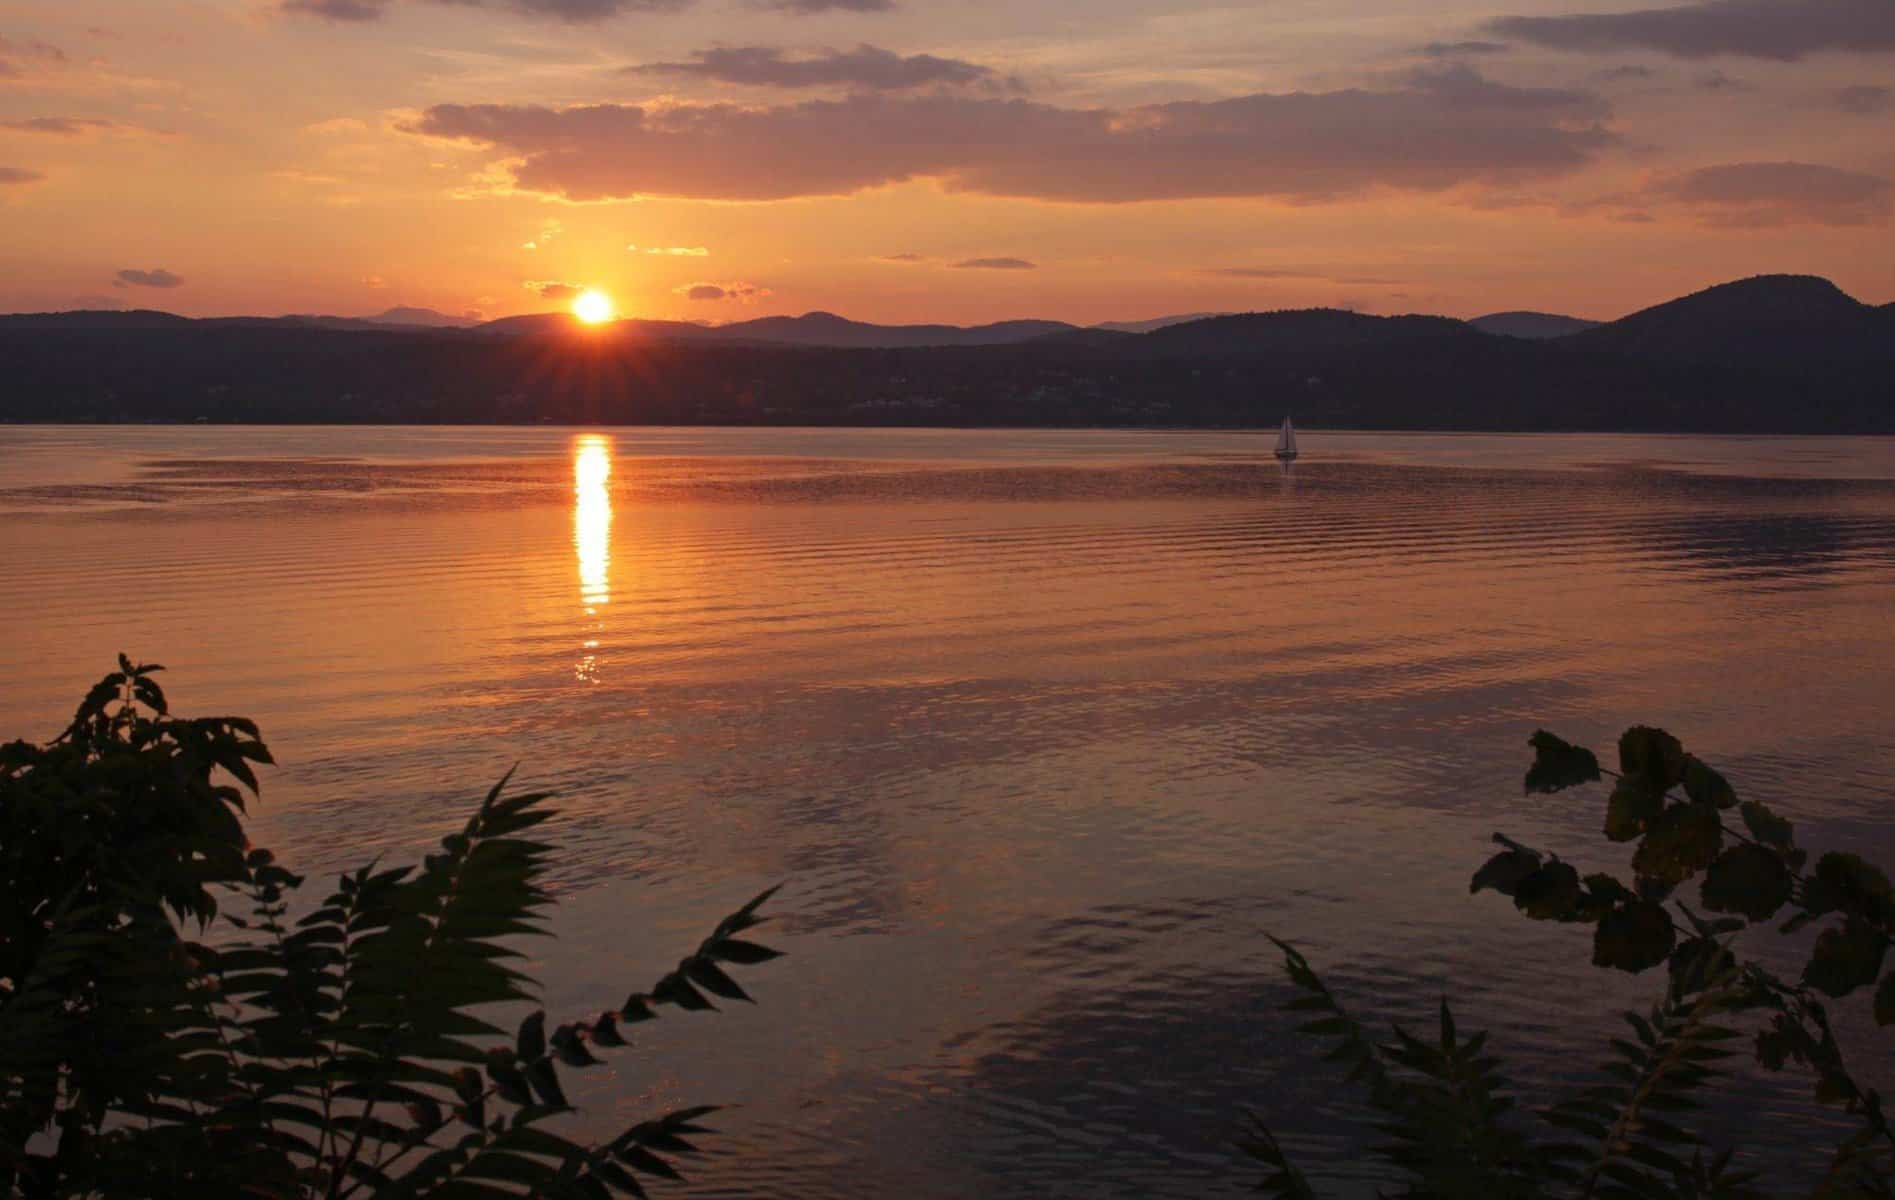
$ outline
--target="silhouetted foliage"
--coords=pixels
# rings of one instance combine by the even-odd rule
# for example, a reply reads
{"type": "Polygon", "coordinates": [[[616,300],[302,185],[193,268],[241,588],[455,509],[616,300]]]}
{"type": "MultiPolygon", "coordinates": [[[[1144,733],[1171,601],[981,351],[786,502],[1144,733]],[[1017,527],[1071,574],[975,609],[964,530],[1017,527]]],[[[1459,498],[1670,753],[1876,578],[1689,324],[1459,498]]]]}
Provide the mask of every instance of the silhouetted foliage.
{"type": "MultiPolygon", "coordinates": [[[[1895,1025],[1895,970],[1876,983],[1895,932],[1895,895],[1884,872],[1853,853],[1823,853],[1811,870],[1789,822],[1758,801],[1741,801],[1728,781],[1663,730],[1635,726],[1620,738],[1618,771],[1602,768],[1596,755],[1542,730],[1529,739],[1536,756],[1523,785],[1528,794],[1557,792],[1610,777],[1602,832],[1611,842],[1634,843],[1629,881],[1604,873],[1584,875],[1555,855],[1494,835],[1502,848],[1473,874],[1471,891],[1496,890],[1531,920],[1593,924],[1593,965],[1638,973],[1666,967],[1665,993],[1648,1011],[1622,1014],[1634,1036],[1612,1041],[1595,1083],[1537,1112],[1525,1109],[1481,1032],[1463,1038],[1444,999],[1436,1038],[1424,1040],[1397,1026],[1392,1041],[1377,1041],[1349,1014],[1296,948],[1278,941],[1295,994],[1288,1007],[1307,1018],[1298,1031],[1333,1043],[1327,1057],[1345,1070],[1377,1115],[1377,1152],[1411,1197],[1609,1197],[1630,1200],[1749,1200],[1766,1194],[1732,1147],[1717,1149],[1691,1128],[1692,1115],[1714,1090],[1724,1100],[1741,1099],[1722,1069],[1748,1035],[1758,1064],[1773,1072],[1793,1066],[1810,1072],[1817,1101],[1842,1107],[1857,1123],[1804,1194],[1830,1200],[1895,1196],[1895,1138],[1878,1092],[1860,1082],[1846,1064],[1825,1003],[1871,988],[1877,1026],[1895,1025]],[[1826,921],[1797,980],[1787,980],[1739,954],[1739,938],[1788,910],[1782,934],[1826,921]],[[1696,911],[1682,890],[1700,875],[1696,911]]],[[[1267,1170],[1259,1190],[1280,1197],[1311,1198],[1316,1194],[1267,1127],[1254,1115],[1238,1146],[1267,1170]]]]}
{"type": "Polygon", "coordinates": [[[502,778],[463,827],[417,867],[366,866],[346,874],[320,903],[291,912],[304,879],[245,842],[240,816],[257,783],[250,764],[271,762],[254,724],[240,718],[175,719],[153,673],[120,657],[120,668],[91,690],[67,732],[45,747],[13,742],[0,757],[0,1186],[18,1196],[565,1197],[643,1196],[648,1181],[679,1178],[671,1159],[691,1152],[710,1108],[687,1108],[637,1122],[606,1141],[580,1143],[557,1131],[571,1109],[560,1072],[598,1065],[595,1052],[627,1045],[625,1027],[654,1018],[663,1005],[694,1012],[748,997],[727,968],[765,963],[779,953],[745,938],[773,888],[725,918],[677,967],[617,1006],[547,1029],[545,1012],[533,1011],[511,1034],[492,1023],[490,1006],[529,1001],[533,981],[516,968],[515,938],[543,933],[549,898],[540,881],[550,850],[529,832],[552,815],[545,793],[508,795],[502,778]]]}

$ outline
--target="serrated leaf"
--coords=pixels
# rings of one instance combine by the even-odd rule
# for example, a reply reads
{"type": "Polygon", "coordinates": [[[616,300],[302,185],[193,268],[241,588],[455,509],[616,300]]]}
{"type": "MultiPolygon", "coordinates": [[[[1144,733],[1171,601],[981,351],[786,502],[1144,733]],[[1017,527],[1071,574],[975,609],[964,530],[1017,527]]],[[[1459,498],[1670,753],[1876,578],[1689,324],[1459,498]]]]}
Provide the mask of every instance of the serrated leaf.
{"type": "Polygon", "coordinates": [[[1795,881],[1777,853],[1758,845],[1740,844],[1724,851],[1708,868],[1701,889],[1702,902],[1709,911],[1738,913],[1752,921],[1766,921],[1790,900],[1795,881]]]}
{"type": "Polygon", "coordinates": [[[1601,775],[1597,758],[1590,750],[1570,744],[1545,730],[1538,730],[1528,739],[1535,752],[1535,760],[1524,777],[1524,793],[1552,793],[1600,779],[1601,775]]]}
{"type": "Polygon", "coordinates": [[[1683,781],[1684,790],[1692,802],[1706,805],[1719,809],[1727,809],[1737,805],[1737,798],[1733,788],[1721,774],[1694,756],[1687,754],[1685,758],[1683,781]]]}
{"type": "Polygon", "coordinates": [[[1675,932],[1667,913],[1660,905],[1646,900],[1634,900],[1617,907],[1603,916],[1595,933],[1593,962],[1595,966],[1610,967],[1634,973],[1641,972],[1666,961],[1675,945],[1675,932]]]}
{"type": "Polygon", "coordinates": [[[1722,829],[1714,809],[1695,804],[1674,804],[1650,821],[1647,832],[1633,857],[1633,867],[1640,877],[1674,885],[1685,881],[1713,862],[1722,843],[1722,829]]]}
{"type": "Polygon", "coordinates": [[[1841,926],[1825,930],[1818,938],[1803,975],[1805,983],[1832,996],[1842,997],[1859,987],[1874,983],[1880,971],[1887,946],[1886,935],[1866,922],[1852,917],[1841,926]]]}
{"type": "Polygon", "coordinates": [[[1624,775],[1638,777],[1661,792],[1682,782],[1685,768],[1685,752],[1677,739],[1661,729],[1636,725],[1625,732],[1619,740],[1620,769],[1624,775]]]}
{"type": "Polygon", "coordinates": [[[1581,897],[1580,879],[1575,868],[1563,862],[1550,862],[1539,867],[1520,881],[1514,895],[1515,906],[1532,919],[1565,921],[1573,919],[1578,910],[1581,897]]]}
{"type": "Polygon", "coordinates": [[[1741,804],[1739,811],[1746,826],[1754,838],[1763,843],[1782,849],[1788,849],[1793,843],[1793,826],[1789,821],[1779,817],[1762,802],[1746,801],[1741,804]]]}
{"type": "Polygon", "coordinates": [[[1608,801],[1604,832],[1606,837],[1615,842],[1630,842],[1645,833],[1651,822],[1665,810],[1663,793],[1639,777],[1626,777],[1618,781],[1608,801]]]}
{"type": "Polygon", "coordinates": [[[1533,852],[1514,847],[1496,854],[1474,873],[1469,886],[1470,893],[1477,893],[1486,888],[1492,888],[1505,895],[1514,895],[1520,882],[1540,867],[1541,857],[1533,852]]]}

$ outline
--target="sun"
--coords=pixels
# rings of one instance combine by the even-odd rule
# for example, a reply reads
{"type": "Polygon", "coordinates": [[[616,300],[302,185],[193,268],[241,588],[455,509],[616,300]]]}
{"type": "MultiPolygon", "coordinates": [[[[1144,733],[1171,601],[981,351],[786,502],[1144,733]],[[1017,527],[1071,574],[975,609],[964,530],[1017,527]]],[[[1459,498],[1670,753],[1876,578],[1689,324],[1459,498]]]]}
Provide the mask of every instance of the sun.
{"type": "Polygon", "coordinates": [[[599,324],[612,320],[615,314],[615,307],[610,297],[599,290],[590,289],[583,292],[573,300],[571,308],[574,314],[579,320],[587,324],[599,324]]]}

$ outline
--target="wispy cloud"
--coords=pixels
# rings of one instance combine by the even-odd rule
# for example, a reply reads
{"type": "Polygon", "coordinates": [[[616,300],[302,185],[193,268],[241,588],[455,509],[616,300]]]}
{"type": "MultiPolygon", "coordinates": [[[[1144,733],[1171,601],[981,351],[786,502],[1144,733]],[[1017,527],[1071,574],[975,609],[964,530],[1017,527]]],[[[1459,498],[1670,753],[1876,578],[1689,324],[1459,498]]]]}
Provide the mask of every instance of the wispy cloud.
{"type": "Polygon", "coordinates": [[[747,303],[772,294],[769,288],[745,282],[729,282],[723,283],[693,282],[673,289],[675,293],[684,296],[689,300],[705,302],[732,301],[747,303]]]}
{"type": "Polygon", "coordinates": [[[1567,51],[1654,50],[1686,59],[1728,55],[1790,62],[1825,51],[1895,52],[1895,4],[1887,0],[1700,0],[1682,6],[1548,16],[1510,16],[1491,21],[1486,27],[1495,34],[1567,51]]]}
{"type": "Polygon", "coordinates": [[[861,13],[893,11],[897,6],[893,0],[753,0],[756,7],[802,15],[816,15],[832,12],[856,12],[861,13]]]}
{"type": "Polygon", "coordinates": [[[59,47],[37,39],[11,39],[0,35],[0,58],[15,60],[33,60],[45,62],[62,63],[68,61],[68,55],[59,47]]]}
{"type": "Polygon", "coordinates": [[[627,251],[655,256],[682,257],[706,257],[710,253],[706,247],[689,247],[681,246],[663,247],[628,245],[627,251]]]}
{"type": "MultiPolygon", "coordinates": [[[[492,8],[526,16],[552,19],[572,23],[598,22],[627,13],[656,13],[680,11],[692,7],[696,0],[431,0],[471,8],[492,8]]],[[[361,24],[379,20],[393,8],[399,0],[276,0],[277,10],[291,16],[344,24],[361,24]]],[[[832,13],[884,13],[896,10],[895,0],[749,0],[753,8],[792,15],[814,17],[832,13]]]]}
{"type": "Polygon", "coordinates": [[[569,300],[576,297],[587,289],[585,285],[558,281],[525,281],[523,286],[543,299],[553,301],[569,300]]]}
{"type": "Polygon", "coordinates": [[[1692,81],[1692,86],[1701,91],[1753,92],[1758,90],[1756,85],[1742,79],[1728,75],[1723,70],[1713,69],[1696,76],[1692,81]]]}
{"type": "Polygon", "coordinates": [[[1037,269],[1038,264],[1031,261],[1015,257],[983,257],[963,260],[950,264],[953,269],[1008,270],[1030,270],[1037,269]]]}
{"type": "Polygon", "coordinates": [[[39,117],[14,120],[0,121],[0,130],[11,132],[70,138],[81,138],[92,134],[106,132],[138,132],[134,127],[106,119],[61,117],[39,117]]]}
{"type": "Polygon", "coordinates": [[[112,281],[112,286],[119,288],[134,287],[145,287],[159,289],[174,289],[182,286],[185,282],[184,278],[164,268],[146,269],[122,269],[117,271],[112,281]]]}
{"type": "Polygon", "coordinates": [[[1895,89],[1879,85],[1855,85],[1841,88],[1830,94],[1830,101],[1836,109],[1855,115],[1875,115],[1895,110],[1895,89]]]}
{"type": "Polygon", "coordinates": [[[1479,40],[1464,40],[1451,42],[1433,41],[1421,47],[1420,52],[1423,56],[1438,59],[1447,59],[1500,54],[1510,49],[1505,43],[1479,40]]]}
{"type": "Polygon", "coordinates": [[[1201,273],[1217,277],[1269,281],[1317,281],[1346,284],[1354,286],[1398,286],[1405,281],[1390,278],[1370,277],[1305,268],[1288,268],[1249,266],[1215,266],[1202,269],[1201,273]]]}
{"type": "Polygon", "coordinates": [[[374,20],[382,16],[389,0],[282,0],[281,9],[287,13],[310,16],[337,22],[364,22],[374,20]]]}
{"type": "Polygon", "coordinates": [[[1738,228],[1754,228],[1804,224],[1848,226],[1886,223],[1895,199],[1895,185],[1880,177],[1823,165],[1789,162],[1732,163],[1701,168],[1659,180],[1648,190],[1653,198],[1688,207],[1706,224],[1738,228]]]}
{"type": "Polygon", "coordinates": [[[845,51],[831,49],[795,57],[780,49],[760,46],[722,47],[696,51],[688,61],[658,62],[625,68],[628,72],[688,76],[741,85],[786,88],[833,86],[880,90],[902,90],[930,86],[999,85],[999,76],[990,68],[967,61],[928,54],[905,55],[866,43],[845,51]]]}
{"type": "Polygon", "coordinates": [[[8,166],[0,166],[0,186],[24,185],[42,181],[47,177],[43,173],[30,169],[8,166]]]}

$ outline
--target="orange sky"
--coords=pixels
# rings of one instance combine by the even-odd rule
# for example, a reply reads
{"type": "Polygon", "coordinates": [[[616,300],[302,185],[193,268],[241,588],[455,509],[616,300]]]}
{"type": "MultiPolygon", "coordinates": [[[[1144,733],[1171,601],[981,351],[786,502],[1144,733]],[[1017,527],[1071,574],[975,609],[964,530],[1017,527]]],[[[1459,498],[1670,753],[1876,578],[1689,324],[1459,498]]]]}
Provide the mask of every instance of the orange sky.
{"type": "Polygon", "coordinates": [[[0,0],[0,310],[135,306],[192,314],[373,313],[399,304],[496,316],[547,308],[545,284],[601,287],[626,315],[720,321],[822,308],[867,320],[1130,319],[1175,312],[1323,305],[1461,315],[1529,307],[1604,318],[1732,277],[1777,270],[1825,274],[1865,301],[1894,301],[1895,5],[1888,0],[1492,0],[460,0],[0,0]]]}

